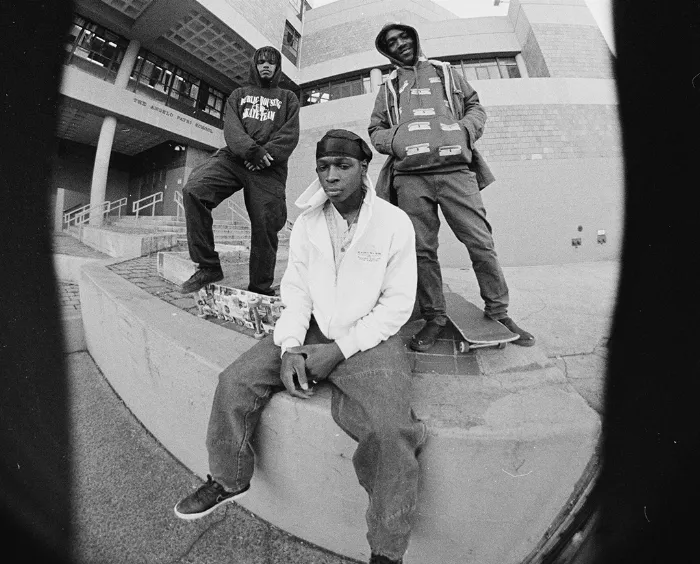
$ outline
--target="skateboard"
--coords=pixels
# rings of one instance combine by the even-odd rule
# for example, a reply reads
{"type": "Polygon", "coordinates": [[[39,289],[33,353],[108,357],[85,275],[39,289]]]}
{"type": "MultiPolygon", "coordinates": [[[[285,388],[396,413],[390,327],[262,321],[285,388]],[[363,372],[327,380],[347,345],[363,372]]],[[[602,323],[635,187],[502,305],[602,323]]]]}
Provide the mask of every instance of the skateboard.
{"type": "Polygon", "coordinates": [[[479,307],[457,294],[453,293],[445,293],[447,317],[457,330],[462,339],[458,346],[460,352],[465,353],[472,349],[487,347],[505,348],[506,343],[519,339],[519,335],[512,332],[499,322],[485,317],[484,313],[479,307]]]}
{"type": "Polygon", "coordinates": [[[253,330],[255,338],[260,339],[273,332],[275,324],[284,308],[279,296],[269,296],[217,284],[209,284],[193,294],[201,317],[214,317],[235,323],[253,330]]]}

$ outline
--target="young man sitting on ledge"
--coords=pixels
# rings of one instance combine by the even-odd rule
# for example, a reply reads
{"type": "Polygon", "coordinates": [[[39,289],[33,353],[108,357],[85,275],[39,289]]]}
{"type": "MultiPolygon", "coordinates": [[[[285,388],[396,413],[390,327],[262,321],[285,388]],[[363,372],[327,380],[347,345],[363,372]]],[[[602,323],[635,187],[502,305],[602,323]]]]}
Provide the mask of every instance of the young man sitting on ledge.
{"type": "Polygon", "coordinates": [[[425,424],[417,419],[410,406],[411,369],[398,331],[411,315],[415,299],[417,274],[414,231],[408,216],[398,208],[376,197],[367,169],[373,153],[360,137],[346,130],[331,130],[318,142],[316,152],[317,179],[295,203],[304,210],[296,220],[291,236],[288,266],[281,283],[281,297],[286,307],[275,327],[274,338],[267,337],[248,350],[220,374],[206,435],[210,473],[207,482],[174,506],[177,517],[195,520],[246,494],[254,471],[254,454],[249,444],[262,410],[273,393],[284,391],[302,400],[312,397],[314,385],[326,380],[332,388],[332,418],[358,445],[352,461],[359,481],[370,497],[366,517],[372,564],[401,563],[409,541],[412,517],[416,507],[419,470],[417,452],[428,436],[425,424]]]}

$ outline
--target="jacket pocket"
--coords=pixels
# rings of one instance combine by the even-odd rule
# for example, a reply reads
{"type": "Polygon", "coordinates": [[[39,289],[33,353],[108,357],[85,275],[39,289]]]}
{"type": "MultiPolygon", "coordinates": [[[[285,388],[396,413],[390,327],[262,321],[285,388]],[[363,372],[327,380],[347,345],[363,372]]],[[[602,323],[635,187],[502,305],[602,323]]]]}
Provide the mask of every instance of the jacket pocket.
{"type": "Polygon", "coordinates": [[[426,116],[416,116],[410,121],[402,123],[398,127],[392,143],[392,149],[396,157],[395,170],[402,172],[412,172],[436,170],[457,165],[469,166],[472,159],[472,153],[468,146],[466,134],[459,123],[445,116],[426,116]]]}

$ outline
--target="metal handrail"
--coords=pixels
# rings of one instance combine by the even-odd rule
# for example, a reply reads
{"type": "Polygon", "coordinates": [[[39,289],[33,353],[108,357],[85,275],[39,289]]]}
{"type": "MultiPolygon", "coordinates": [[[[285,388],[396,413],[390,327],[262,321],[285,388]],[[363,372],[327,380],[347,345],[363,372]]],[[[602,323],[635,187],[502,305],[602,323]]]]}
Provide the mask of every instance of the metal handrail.
{"type": "Polygon", "coordinates": [[[246,224],[250,225],[250,220],[248,216],[244,214],[242,208],[231,199],[227,200],[227,205],[229,209],[232,213],[232,222],[234,221],[233,214],[238,215],[246,224]]]}
{"type": "Polygon", "coordinates": [[[132,206],[132,210],[136,215],[136,219],[138,219],[141,210],[148,208],[150,206],[152,209],[151,217],[155,215],[155,205],[163,201],[163,192],[161,191],[149,196],[145,197],[133,202],[132,206]]]}
{"type": "Polygon", "coordinates": [[[70,212],[64,213],[63,220],[68,228],[72,222],[76,227],[88,222],[93,212],[101,211],[103,217],[108,216],[115,208],[119,213],[119,217],[121,217],[121,208],[127,205],[127,198],[125,197],[112,202],[106,201],[93,206],[87,204],[70,212]]]}
{"type": "Polygon", "coordinates": [[[108,210],[106,211],[108,216],[114,209],[118,209],[118,217],[121,218],[121,208],[127,206],[127,198],[123,197],[118,200],[111,202],[108,210]]]}
{"type": "Polygon", "coordinates": [[[74,222],[76,226],[81,224],[85,221],[84,217],[86,212],[92,207],[89,203],[80,207],[69,212],[64,213],[63,220],[66,225],[66,227],[70,227],[71,223],[74,222]]]}
{"type": "Polygon", "coordinates": [[[176,218],[178,222],[180,218],[181,209],[184,216],[185,211],[182,193],[178,191],[174,191],[174,200],[176,204],[176,218]]]}

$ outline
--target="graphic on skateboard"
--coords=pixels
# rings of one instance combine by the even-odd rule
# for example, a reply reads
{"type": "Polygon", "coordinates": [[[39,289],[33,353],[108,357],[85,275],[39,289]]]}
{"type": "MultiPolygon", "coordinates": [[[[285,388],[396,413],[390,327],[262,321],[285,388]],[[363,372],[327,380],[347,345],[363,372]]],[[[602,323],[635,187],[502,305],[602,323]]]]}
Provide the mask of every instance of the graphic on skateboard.
{"type": "Polygon", "coordinates": [[[484,312],[477,306],[458,294],[452,293],[445,293],[447,317],[458,331],[462,338],[459,344],[459,351],[465,353],[472,349],[487,347],[505,348],[506,343],[519,339],[519,335],[512,332],[499,322],[485,317],[484,312]]]}
{"type": "Polygon", "coordinates": [[[255,331],[254,338],[261,338],[273,332],[275,324],[284,308],[279,296],[268,296],[248,291],[217,284],[209,284],[193,294],[201,317],[217,317],[224,320],[234,322],[240,326],[244,326],[255,331]]]}

